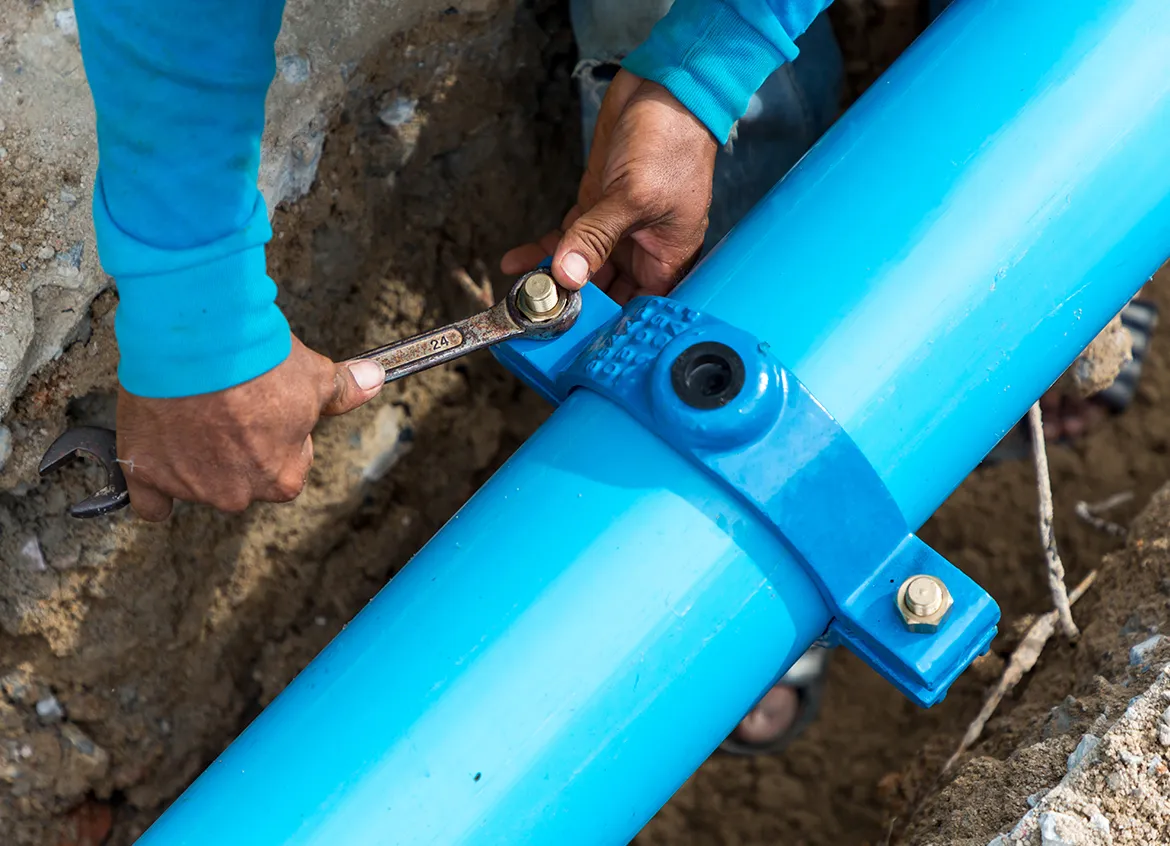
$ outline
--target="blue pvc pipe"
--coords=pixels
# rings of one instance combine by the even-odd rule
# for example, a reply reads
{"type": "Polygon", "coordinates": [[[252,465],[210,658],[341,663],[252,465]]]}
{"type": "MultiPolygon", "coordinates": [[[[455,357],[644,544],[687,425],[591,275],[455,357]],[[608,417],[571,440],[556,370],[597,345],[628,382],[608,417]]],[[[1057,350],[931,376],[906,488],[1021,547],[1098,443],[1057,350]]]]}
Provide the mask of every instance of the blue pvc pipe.
{"type": "MultiPolygon", "coordinates": [[[[802,570],[772,533],[729,494],[606,401],[583,393],[574,395],[173,806],[139,842],[228,846],[423,844],[622,844],[632,837],[828,622],[828,612],[802,570]]],[[[678,297],[759,335],[841,421],[886,481],[913,525],[920,523],[1170,252],[1170,5],[1163,0],[962,0],[939,20],[680,289],[678,297]]]]}

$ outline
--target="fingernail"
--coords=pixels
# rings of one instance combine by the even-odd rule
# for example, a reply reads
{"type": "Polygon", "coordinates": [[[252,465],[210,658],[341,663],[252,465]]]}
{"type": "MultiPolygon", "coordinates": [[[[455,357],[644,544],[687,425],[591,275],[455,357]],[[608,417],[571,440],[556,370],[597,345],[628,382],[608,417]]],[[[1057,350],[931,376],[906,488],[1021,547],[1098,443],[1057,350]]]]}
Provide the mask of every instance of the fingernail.
{"type": "Polygon", "coordinates": [[[575,252],[571,252],[562,259],[561,267],[565,274],[574,282],[582,285],[588,280],[589,270],[589,265],[586,259],[580,254],[575,252]]]}
{"type": "Polygon", "coordinates": [[[348,364],[349,368],[360,388],[367,391],[384,384],[385,379],[385,372],[382,366],[376,362],[369,360],[361,360],[348,364]]]}

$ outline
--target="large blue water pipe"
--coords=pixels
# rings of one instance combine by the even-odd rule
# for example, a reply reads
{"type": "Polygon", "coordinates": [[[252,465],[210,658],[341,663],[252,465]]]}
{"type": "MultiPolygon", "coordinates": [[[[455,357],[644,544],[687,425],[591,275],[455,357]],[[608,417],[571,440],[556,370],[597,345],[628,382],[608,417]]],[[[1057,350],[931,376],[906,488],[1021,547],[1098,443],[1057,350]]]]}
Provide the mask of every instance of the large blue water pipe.
{"type": "MultiPolygon", "coordinates": [[[[139,841],[150,846],[370,846],[386,844],[620,844],[632,837],[721,741],[754,702],[831,622],[824,586],[755,506],[694,458],[591,389],[579,389],[139,841]]],[[[921,523],[1170,253],[1170,3],[1155,0],[961,0],[938,20],[676,292],[678,302],[757,341],[839,421],[913,529],[921,523]]],[[[865,540],[868,526],[817,506],[806,519],[865,540]]],[[[799,449],[767,466],[772,476],[805,472],[810,453],[799,449]]],[[[541,355],[515,346],[503,356],[523,370],[541,355]]],[[[591,292],[582,319],[608,310],[591,292]]]]}

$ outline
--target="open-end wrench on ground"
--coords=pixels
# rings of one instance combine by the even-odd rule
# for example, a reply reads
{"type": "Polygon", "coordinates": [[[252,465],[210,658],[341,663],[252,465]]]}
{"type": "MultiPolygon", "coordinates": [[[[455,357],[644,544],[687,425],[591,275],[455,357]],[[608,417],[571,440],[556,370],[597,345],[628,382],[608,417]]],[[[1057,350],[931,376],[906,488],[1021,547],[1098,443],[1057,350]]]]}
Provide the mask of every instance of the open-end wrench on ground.
{"type": "MultiPolygon", "coordinates": [[[[552,338],[565,332],[575,323],[581,308],[581,293],[560,288],[546,271],[537,270],[519,279],[505,298],[487,310],[460,321],[365,352],[349,361],[368,359],[383,365],[388,383],[503,341],[519,338],[538,340],[552,338]]],[[[81,427],[67,430],[47,450],[38,469],[42,475],[57,469],[75,457],[89,458],[101,464],[107,473],[107,484],[92,495],[70,507],[71,517],[92,518],[118,510],[130,503],[124,474],[116,453],[116,435],[113,430],[95,427],[81,427]]]]}

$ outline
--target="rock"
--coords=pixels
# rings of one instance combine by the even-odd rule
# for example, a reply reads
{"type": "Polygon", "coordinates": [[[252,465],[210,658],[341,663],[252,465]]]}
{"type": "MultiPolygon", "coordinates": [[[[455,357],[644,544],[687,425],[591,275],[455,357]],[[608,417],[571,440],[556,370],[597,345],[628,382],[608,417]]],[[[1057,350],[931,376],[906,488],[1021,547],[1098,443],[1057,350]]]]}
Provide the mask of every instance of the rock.
{"type": "Polygon", "coordinates": [[[37,687],[27,670],[18,669],[10,672],[0,678],[0,692],[6,699],[14,704],[28,706],[35,703],[37,687]]]}
{"type": "Polygon", "coordinates": [[[1129,654],[1129,662],[1130,666],[1141,666],[1147,664],[1151,658],[1153,654],[1166,638],[1162,634],[1157,634],[1131,647],[1129,654]]]}
{"type": "Polygon", "coordinates": [[[1098,737],[1092,734],[1087,733],[1082,738],[1072,753],[1068,756],[1067,763],[1067,771],[1070,773],[1087,760],[1090,756],[1094,756],[1100,741],[1098,737]]]}
{"type": "Polygon", "coordinates": [[[65,250],[57,253],[56,256],[57,261],[68,266],[76,269],[80,269],[85,245],[83,241],[78,241],[65,250]]]}
{"type": "Polygon", "coordinates": [[[77,27],[75,13],[71,10],[64,10],[56,13],[54,19],[55,25],[61,30],[64,35],[70,36],[77,35],[77,27]]]}
{"type": "MultiPolygon", "coordinates": [[[[12,449],[12,438],[11,431],[4,425],[0,423],[0,470],[2,470],[7,461],[11,457],[12,449]]],[[[6,293],[5,291],[0,291],[0,296],[6,293]]],[[[0,303],[6,300],[0,299],[0,303]]]]}
{"type": "Polygon", "coordinates": [[[64,719],[65,714],[63,709],[56,697],[51,694],[36,703],[35,708],[37,714],[42,723],[47,724],[52,724],[60,722],[64,719]]]}
{"type": "Polygon", "coordinates": [[[1100,392],[1111,386],[1124,366],[1132,360],[1132,336],[1122,323],[1119,313],[1102,331],[1076,361],[1072,369],[1073,381],[1082,397],[1088,397],[1100,392]]]}
{"type": "Polygon", "coordinates": [[[45,571],[47,568],[46,562],[42,551],[39,540],[35,535],[26,540],[20,549],[20,554],[24,561],[27,568],[37,572],[45,571]]]}
{"type": "Polygon", "coordinates": [[[1144,761],[1143,756],[1124,749],[1118,749],[1118,756],[1127,766],[1136,766],[1141,765],[1144,761]]]}
{"type": "Polygon", "coordinates": [[[414,119],[416,113],[417,101],[409,98],[397,97],[388,105],[380,111],[378,115],[380,122],[389,127],[395,128],[407,123],[414,119]]]}
{"type": "Polygon", "coordinates": [[[81,796],[91,792],[94,784],[107,776],[109,770],[110,754],[100,747],[79,728],[71,723],[64,723],[60,728],[62,758],[60,771],[54,788],[58,795],[68,797],[81,796]]]}
{"type": "Polygon", "coordinates": [[[401,409],[394,405],[384,405],[377,410],[372,425],[365,426],[356,434],[360,439],[360,452],[356,458],[361,479],[365,483],[375,482],[383,478],[386,474],[410,448],[410,439],[404,435],[409,431],[405,426],[405,417],[401,409]]]}
{"type": "Polygon", "coordinates": [[[1111,835],[1111,826],[1109,820],[1101,812],[1094,812],[1090,818],[1090,824],[1094,829],[1103,834],[1107,835],[1111,835]]]}
{"type": "Polygon", "coordinates": [[[1082,846],[1083,842],[1077,835],[1078,821],[1067,815],[1054,812],[1045,812],[1040,815],[1040,826],[1041,846],[1082,846]]]}
{"type": "Polygon", "coordinates": [[[301,84],[309,80],[311,69],[309,61],[305,57],[297,55],[286,55],[279,58],[277,62],[277,68],[282,79],[291,84],[301,84]]]}

